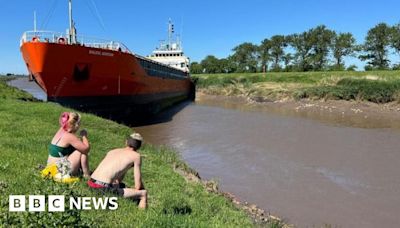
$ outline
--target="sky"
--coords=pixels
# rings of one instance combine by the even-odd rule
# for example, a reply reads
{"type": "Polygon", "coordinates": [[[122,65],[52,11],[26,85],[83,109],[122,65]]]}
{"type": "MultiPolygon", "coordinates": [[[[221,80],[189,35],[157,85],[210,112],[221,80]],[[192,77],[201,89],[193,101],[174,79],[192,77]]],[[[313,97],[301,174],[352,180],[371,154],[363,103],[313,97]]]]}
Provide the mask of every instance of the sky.
{"type": "MultiPolygon", "coordinates": [[[[165,40],[167,36],[167,22],[170,17],[175,24],[175,32],[181,36],[185,53],[193,61],[200,61],[206,56],[212,54],[219,58],[226,57],[231,54],[234,47],[244,42],[251,42],[258,45],[264,39],[276,35],[286,35],[302,32],[319,25],[324,24],[329,28],[338,32],[352,32],[358,43],[362,43],[369,29],[382,22],[392,25],[400,23],[400,0],[394,0],[246,0],[148,0],[144,1],[130,0],[116,0],[112,1],[98,0],[74,0],[73,5],[73,14],[78,34],[93,37],[104,38],[122,42],[133,52],[142,55],[149,55],[158,45],[160,40],[165,40]]],[[[0,0],[0,73],[27,73],[19,48],[19,40],[24,31],[33,30],[33,12],[36,11],[38,29],[52,31],[65,32],[68,25],[68,0],[0,0]]],[[[355,58],[347,58],[347,65],[355,64],[362,68],[363,64],[355,58]]]]}

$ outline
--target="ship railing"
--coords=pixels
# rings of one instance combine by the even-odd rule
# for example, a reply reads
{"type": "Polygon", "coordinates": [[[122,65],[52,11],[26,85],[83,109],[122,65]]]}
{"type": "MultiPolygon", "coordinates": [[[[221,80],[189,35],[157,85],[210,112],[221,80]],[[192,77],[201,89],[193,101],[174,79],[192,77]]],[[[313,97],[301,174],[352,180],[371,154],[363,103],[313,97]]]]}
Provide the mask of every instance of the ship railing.
{"type": "Polygon", "coordinates": [[[25,42],[39,42],[54,43],[58,43],[70,45],[83,45],[81,46],[96,48],[109,50],[120,51],[133,54],[123,43],[116,41],[109,40],[97,38],[86,36],[76,35],[73,43],[72,43],[69,35],[64,33],[49,31],[26,31],[22,36],[20,42],[21,47],[25,42]]]}

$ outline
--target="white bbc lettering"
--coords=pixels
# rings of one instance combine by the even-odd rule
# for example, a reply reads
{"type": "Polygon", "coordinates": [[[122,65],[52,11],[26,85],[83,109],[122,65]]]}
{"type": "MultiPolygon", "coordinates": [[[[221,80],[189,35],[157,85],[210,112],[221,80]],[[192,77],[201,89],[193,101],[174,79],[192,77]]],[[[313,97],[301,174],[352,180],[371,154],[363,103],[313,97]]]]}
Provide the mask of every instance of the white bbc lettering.
{"type": "Polygon", "coordinates": [[[90,203],[91,205],[91,197],[82,197],[82,209],[85,210],[91,210],[90,203]]]}
{"type": "Polygon", "coordinates": [[[43,195],[30,195],[29,198],[29,211],[32,212],[41,212],[45,211],[45,203],[46,205],[45,196],[43,195]]]}
{"type": "Polygon", "coordinates": [[[61,212],[65,211],[65,196],[63,195],[49,195],[48,198],[48,211],[51,212],[61,212]]]}
{"type": "Polygon", "coordinates": [[[109,204],[110,204],[109,208],[110,210],[114,210],[118,209],[118,204],[117,202],[118,198],[116,197],[113,197],[109,198],[109,204]]]}
{"type": "Polygon", "coordinates": [[[9,198],[9,211],[12,212],[22,212],[26,210],[25,203],[26,205],[26,200],[24,195],[10,195],[9,198]]]}
{"type": "MultiPolygon", "coordinates": [[[[69,209],[86,210],[104,210],[108,209],[110,210],[114,210],[118,209],[118,197],[109,197],[100,198],[92,197],[69,197],[69,209]]],[[[50,195],[46,198],[46,196],[42,195],[28,195],[28,211],[33,212],[46,212],[46,200],[48,204],[48,212],[65,212],[65,203],[66,203],[64,195],[50,195]]],[[[22,212],[26,211],[26,196],[22,195],[9,195],[9,212],[22,212]]]]}
{"type": "Polygon", "coordinates": [[[106,208],[108,204],[108,198],[98,198],[92,197],[94,209],[98,210],[100,207],[102,210],[106,209],[106,208]]]}
{"type": "Polygon", "coordinates": [[[80,210],[81,208],[81,198],[79,197],[73,198],[75,197],[70,197],[69,201],[70,205],[70,209],[75,209],[73,208],[80,210]]]}

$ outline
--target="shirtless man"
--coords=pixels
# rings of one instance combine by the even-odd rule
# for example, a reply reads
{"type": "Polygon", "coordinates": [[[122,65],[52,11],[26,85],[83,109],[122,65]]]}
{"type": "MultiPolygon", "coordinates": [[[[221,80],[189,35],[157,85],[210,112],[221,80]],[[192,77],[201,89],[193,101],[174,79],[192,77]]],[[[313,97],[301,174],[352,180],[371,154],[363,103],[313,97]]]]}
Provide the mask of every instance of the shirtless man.
{"type": "Polygon", "coordinates": [[[88,184],[90,188],[99,190],[103,192],[109,192],[117,194],[126,198],[139,199],[139,208],[146,208],[147,202],[147,192],[144,188],[141,178],[141,159],[140,155],[137,151],[140,147],[143,139],[138,133],[134,133],[127,138],[125,148],[120,148],[109,151],[105,157],[92,174],[88,184]],[[125,174],[133,166],[134,176],[134,188],[126,188],[122,181],[125,174]]]}

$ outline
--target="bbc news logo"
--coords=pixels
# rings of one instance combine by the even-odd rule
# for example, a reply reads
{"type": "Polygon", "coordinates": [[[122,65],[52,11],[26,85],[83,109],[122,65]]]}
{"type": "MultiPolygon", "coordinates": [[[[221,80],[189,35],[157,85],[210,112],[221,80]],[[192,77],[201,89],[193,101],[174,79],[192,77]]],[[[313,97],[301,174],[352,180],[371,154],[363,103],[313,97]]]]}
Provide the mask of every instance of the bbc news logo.
{"type": "MultiPolygon", "coordinates": [[[[117,197],[105,197],[101,198],[91,197],[70,197],[67,203],[64,195],[48,195],[47,200],[48,212],[64,212],[66,207],[70,209],[85,210],[114,210],[118,209],[117,197]]],[[[42,195],[30,195],[27,197],[24,195],[9,195],[9,212],[23,212],[27,210],[27,208],[29,212],[46,212],[46,196],[42,195]]]]}

